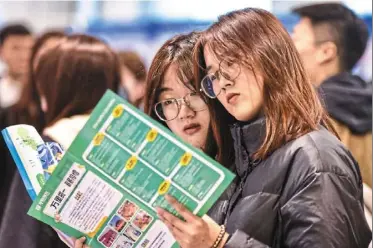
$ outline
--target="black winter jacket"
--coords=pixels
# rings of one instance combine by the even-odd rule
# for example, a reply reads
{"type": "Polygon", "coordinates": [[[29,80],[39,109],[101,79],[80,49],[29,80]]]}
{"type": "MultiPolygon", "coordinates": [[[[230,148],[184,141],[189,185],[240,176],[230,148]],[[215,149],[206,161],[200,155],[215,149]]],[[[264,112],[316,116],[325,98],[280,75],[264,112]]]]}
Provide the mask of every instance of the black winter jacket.
{"type": "Polygon", "coordinates": [[[265,135],[265,119],[261,118],[249,124],[237,125],[231,129],[234,140],[237,173],[239,178],[238,187],[230,200],[227,221],[227,232],[231,235],[224,248],[259,248],[263,247],[320,248],[367,248],[372,236],[365,219],[362,204],[362,181],[358,166],[350,153],[335,136],[322,127],[318,131],[314,131],[287,143],[269,155],[264,161],[253,161],[249,158],[260,146],[265,135]]]}

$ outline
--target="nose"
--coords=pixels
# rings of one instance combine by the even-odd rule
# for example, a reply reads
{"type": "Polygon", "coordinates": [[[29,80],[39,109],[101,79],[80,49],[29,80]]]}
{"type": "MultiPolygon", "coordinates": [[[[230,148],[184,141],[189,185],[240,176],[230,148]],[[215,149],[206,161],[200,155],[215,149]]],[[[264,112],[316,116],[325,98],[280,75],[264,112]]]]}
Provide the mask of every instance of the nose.
{"type": "Polygon", "coordinates": [[[221,77],[218,84],[219,84],[219,87],[224,91],[228,88],[232,86],[233,86],[233,82],[232,81],[227,79],[223,77],[221,77]]]}
{"type": "Polygon", "coordinates": [[[196,113],[193,109],[191,109],[188,103],[184,101],[180,101],[180,109],[179,114],[178,116],[180,120],[185,119],[191,118],[195,117],[196,113]]]}

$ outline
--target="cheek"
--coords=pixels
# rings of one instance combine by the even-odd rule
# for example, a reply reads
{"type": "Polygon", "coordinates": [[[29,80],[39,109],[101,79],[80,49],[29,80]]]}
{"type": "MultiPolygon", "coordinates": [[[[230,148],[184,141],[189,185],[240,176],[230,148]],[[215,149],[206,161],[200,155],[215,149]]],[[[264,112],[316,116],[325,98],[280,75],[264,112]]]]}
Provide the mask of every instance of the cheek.
{"type": "Polygon", "coordinates": [[[202,116],[201,117],[201,123],[203,123],[204,127],[207,126],[207,130],[210,125],[211,118],[210,114],[211,113],[207,110],[199,112],[198,111],[198,115],[202,116]]]}
{"type": "Polygon", "coordinates": [[[227,107],[227,103],[226,99],[225,94],[226,93],[222,92],[218,95],[217,99],[226,109],[227,107]]]}
{"type": "Polygon", "coordinates": [[[206,144],[204,144],[206,141],[207,137],[210,126],[211,119],[209,111],[205,110],[205,111],[198,112],[198,114],[196,117],[198,118],[198,122],[202,125],[202,129],[198,138],[199,139],[198,142],[199,143],[203,146],[206,144]]]}
{"type": "Polygon", "coordinates": [[[182,135],[181,125],[178,125],[177,121],[175,120],[173,120],[168,122],[167,123],[168,128],[172,131],[170,132],[172,132],[176,135],[181,137],[182,135]]]}
{"type": "MultiPolygon", "coordinates": [[[[263,85],[259,83],[258,84],[254,84],[250,85],[249,92],[251,93],[251,97],[252,103],[254,110],[256,110],[262,106],[263,102],[263,85]]],[[[262,82],[263,82],[263,79],[259,80],[262,82]]]]}

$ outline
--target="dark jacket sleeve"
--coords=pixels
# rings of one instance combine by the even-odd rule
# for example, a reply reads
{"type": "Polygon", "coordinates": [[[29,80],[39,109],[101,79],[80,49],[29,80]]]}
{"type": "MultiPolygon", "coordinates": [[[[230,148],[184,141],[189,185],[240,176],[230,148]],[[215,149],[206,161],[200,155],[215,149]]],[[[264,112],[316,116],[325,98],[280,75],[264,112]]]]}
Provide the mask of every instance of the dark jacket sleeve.
{"type": "Polygon", "coordinates": [[[236,178],[225,191],[212,207],[207,213],[208,216],[212,218],[215,222],[219,224],[219,225],[226,224],[226,218],[229,205],[229,200],[232,196],[236,188],[236,180],[237,182],[236,178]]]}
{"type": "MultiPolygon", "coordinates": [[[[281,224],[282,234],[280,247],[303,248],[303,247],[318,248],[367,248],[371,240],[371,233],[365,219],[363,209],[359,197],[359,188],[348,177],[329,173],[320,172],[313,174],[304,182],[302,187],[291,197],[281,209],[281,224]]],[[[241,230],[236,230],[231,236],[224,247],[227,248],[265,248],[270,246],[268,246],[253,238],[248,234],[241,230]]]]}
{"type": "Polygon", "coordinates": [[[319,172],[313,174],[307,178],[303,185],[281,209],[283,224],[282,223],[283,233],[282,241],[284,247],[290,247],[345,248],[357,247],[362,248],[368,247],[372,235],[365,219],[363,209],[359,197],[361,194],[359,187],[348,177],[344,175],[339,175],[328,172],[319,172]]]}

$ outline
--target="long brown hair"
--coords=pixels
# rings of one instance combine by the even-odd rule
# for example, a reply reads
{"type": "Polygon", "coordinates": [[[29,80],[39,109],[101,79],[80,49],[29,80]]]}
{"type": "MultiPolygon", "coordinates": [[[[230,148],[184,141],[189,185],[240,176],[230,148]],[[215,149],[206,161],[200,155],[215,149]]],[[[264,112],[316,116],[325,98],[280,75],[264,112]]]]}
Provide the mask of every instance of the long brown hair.
{"type": "Polygon", "coordinates": [[[34,76],[34,69],[33,67],[36,56],[45,43],[49,40],[55,38],[61,38],[65,37],[64,33],[59,31],[48,31],[43,34],[37,38],[32,48],[28,68],[28,75],[24,86],[22,90],[20,100],[14,105],[14,110],[22,115],[22,123],[27,124],[33,125],[38,131],[42,130],[44,126],[44,117],[40,105],[40,99],[36,87],[34,76]]]}
{"type": "Polygon", "coordinates": [[[56,47],[41,55],[40,60],[36,68],[35,76],[37,84],[37,88],[40,96],[45,98],[47,103],[48,109],[45,115],[46,119],[46,125],[50,126],[60,119],[76,115],[89,113],[96,105],[107,89],[117,91],[120,80],[120,75],[119,62],[116,54],[103,42],[93,37],[85,35],[73,35],[66,38],[56,47]]]}
{"type": "MultiPolygon", "coordinates": [[[[202,35],[195,49],[194,53],[196,82],[200,81],[206,72],[206,66],[203,53],[206,46],[213,52],[220,61],[224,60],[230,63],[236,63],[251,70],[256,74],[260,73],[263,77],[264,81],[263,91],[264,101],[263,111],[266,118],[266,135],[261,146],[252,157],[256,159],[263,159],[275,150],[287,142],[319,128],[320,124],[335,133],[330,121],[321,103],[315,90],[307,77],[298,53],[289,35],[278,19],[267,11],[254,8],[247,8],[242,10],[234,11],[219,17],[218,21],[208,28],[202,35]]],[[[227,111],[220,108],[218,112],[213,110],[215,118],[227,111]]],[[[215,126],[214,135],[218,137],[221,126],[215,126]]],[[[214,123],[220,121],[215,119],[214,123]]],[[[200,87],[198,82],[196,87],[200,87]]]]}
{"type": "MultiPolygon", "coordinates": [[[[195,91],[194,84],[193,61],[193,50],[199,36],[198,32],[193,32],[189,34],[178,35],[166,41],[156,54],[152,62],[148,73],[147,80],[144,111],[154,119],[162,123],[167,127],[165,123],[159,119],[154,110],[154,106],[158,101],[161,87],[164,81],[164,77],[167,70],[172,64],[177,64],[178,68],[177,74],[181,82],[188,88],[195,91]]],[[[205,152],[212,157],[217,159],[221,163],[226,166],[231,166],[233,156],[233,152],[229,133],[223,133],[218,137],[227,137],[227,142],[224,144],[220,143],[221,139],[217,140],[215,139],[211,128],[209,135],[205,152]],[[225,154],[219,154],[217,151],[217,147],[227,147],[225,154]]]]}

